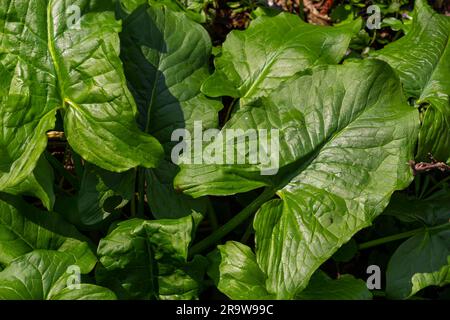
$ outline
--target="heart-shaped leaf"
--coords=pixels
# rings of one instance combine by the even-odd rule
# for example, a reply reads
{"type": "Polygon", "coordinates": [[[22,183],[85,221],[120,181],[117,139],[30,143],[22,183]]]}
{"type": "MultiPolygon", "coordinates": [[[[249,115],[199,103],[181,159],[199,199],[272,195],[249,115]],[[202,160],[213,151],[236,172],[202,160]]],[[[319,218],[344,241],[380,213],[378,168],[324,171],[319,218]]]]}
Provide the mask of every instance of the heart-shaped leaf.
{"type": "Polygon", "coordinates": [[[135,121],[136,107],[132,96],[128,90],[119,57],[119,36],[121,25],[114,17],[114,1],[62,0],[7,0],[0,5],[0,24],[5,27],[0,31],[0,118],[0,190],[6,190],[22,182],[31,175],[47,143],[46,132],[54,127],[56,110],[60,110],[64,117],[64,125],[68,140],[73,149],[85,159],[111,171],[120,172],[141,165],[145,167],[156,167],[162,155],[162,148],[156,139],[140,131],[135,121]]]}

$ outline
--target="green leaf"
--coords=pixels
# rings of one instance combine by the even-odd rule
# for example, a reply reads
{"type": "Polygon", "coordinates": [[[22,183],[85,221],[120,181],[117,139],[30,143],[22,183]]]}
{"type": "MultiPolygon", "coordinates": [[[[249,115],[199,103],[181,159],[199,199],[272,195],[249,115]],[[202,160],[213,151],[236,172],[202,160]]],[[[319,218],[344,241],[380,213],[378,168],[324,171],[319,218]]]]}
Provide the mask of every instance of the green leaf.
{"type": "Polygon", "coordinates": [[[355,279],[352,275],[341,275],[338,279],[334,280],[319,269],[312,277],[310,282],[307,288],[299,294],[297,298],[303,300],[372,300],[372,293],[369,291],[365,282],[359,279],[355,279]]]}
{"type": "Polygon", "coordinates": [[[4,194],[0,194],[0,263],[6,265],[15,259],[29,252],[40,249],[66,251],[76,255],[84,270],[93,268],[97,260],[87,244],[88,239],[78,232],[77,229],[68,223],[57,214],[53,212],[46,212],[39,210],[28,204],[19,198],[4,194]]]}
{"type": "Polygon", "coordinates": [[[214,128],[218,126],[218,112],[223,106],[217,101],[207,99],[200,91],[201,84],[209,75],[209,62],[212,48],[209,36],[202,26],[189,20],[184,14],[171,11],[162,7],[154,8],[141,7],[124,20],[124,29],[121,35],[122,45],[122,58],[130,89],[137,101],[139,112],[139,122],[143,130],[155,136],[165,148],[166,158],[157,169],[146,170],[144,174],[147,187],[147,196],[153,215],[158,218],[177,218],[189,215],[194,212],[206,213],[206,199],[195,200],[174,190],[172,181],[179,170],[172,162],[171,152],[177,141],[172,141],[172,136],[175,130],[184,128],[191,130],[195,121],[202,121],[204,128],[214,128]]]}
{"type": "Polygon", "coordinates": [[[209,255],[210,265],[208,270],[208,274],[214,281],[218,289],[229,297],[234,300],[252,300],[273,299],[272,295],[268,293],[265,287],[266,276],[257,264],[255,255],[249,247],[237,242],[229,242],[224,245],[218,247],[218,251],[215,251],[209,255]]]}
{"type": "Polygon", "coordinates": [[[389,262],[386,274],[386,292],[388,297],[394,299],[404,299],[410,297],[415,294],[420,290],[430,285],[444,285],[450,283],[449,273],[450,263],[450,229],[437,232],[424,232],[413,237],[401,244],[392,256],[389,262]]]}
{"type": "Polygon", "coordinates": [[[450,18],[437,13],[423,0],[416,0],[411,29],[404,37],[375,53],[374,57],[384,60],[390,64],[399,74],[407,94],[416,99],[416,105],[429,105],[425,113],[419,139],[418,159],[428,159],[428,153],[431,152],[435,158],[444,161],[450,160],[450,40],[450,18]]]}
{"type": "Polygon", "coordinates": [[[248,29],[244,31],[232,31],[223,45],[221,54],[215,61],[216,72],[203,84],[202,91],[207,95],[212,97],[229,96],[236,98],[242,98],[248,102],[267,94],[278,87],[281,82],[300,72],[319,64],[337,64],[342,60],[348,48],[352,35],[360,30],[361,20],[339,27],[326,27],[311,25],[302,21],[298,16],[287,13],[283,13],[275,17],[260,17],[253,21],[248,29]]]}
{"type": "Polygon", "coordinates": [[[53,185],[54,175],[52,168],[44,156],[41,156],[32,174],[20,183],[13,187],[6,188],[3,192],[9,193],[15,195],[27,195],[34,196],[40,199],[45,207],[49,210],[52,210],[55,202],[55,197],[53,185]]]}
{"type": "Polygon", "coordinates": [[[85,167],[84,175],[81,181],[81,185],[78,200],[78,208],[80,215],[80,221],[84,226],[93,227],[104,222],[111,219],[119,214],[119,209],[123,208],[132,198],[135,182],[135,171],[131,170],[121,174],[110,172],[92,165],[87,164],[85,167]]]}
{"type": "Polygon", "coordinates": [[[410,24],[405,24],[400,20],[396,18],[393,17],[383,18],[382,25],[380,26],[384,27],[388,26],[389,27],[394,31],[402,31],[406,34],[408,33],[410,28],[410,24]]]}
{"type": "MultiPolygon", "coordinates": [[[[400,82],[392,69],[382,61],[369,60],[356,62],[349,62],[342,66],[316,67],[311,74],[295,77],[284,83],[276,92],[237,111],[221,132],[223,137],[229,129],[242,129],[244,133],[250,129],[279,130],[279,161],[278,172],[273,176],[260,175],[267,167],[260,158],[256,166],[246,159],[245,164],[220,164],[185,165],[175,181],[177,187],[196,197],[210,194],[217,195],[227,195],[244,192],[265,186],[280,197],[263,205],[255,217],[254,226],[256,233],[256,258],[261,270],[267,275],[266,290],[280,299],[292,298],[305,287],[314,271],[358,231],[367,226],[383,211],[394,191],[404,189],[413,178],[407,162],[413,157],[419,123],[417,111],[407,105],[403,97],[400,82]]],[[[213,146],[228,151],[223,139],[216,139],[213,146]]],[[[239,142],[232,145],[232,152],[241,149],[239,142]]]]}
{"type": "Polygon", "coordinates": [[[186,15],[190,19],[196,22],[201,23],[206,23],[206,15],[203,10],[204,4],[200,1],[190,0],[186,1],[172,0],[149,0],[149,4],[154,7],[165,6],[171,10],[176,12],[180,12],[186,15]]]}
{"type": "Polygon", "coordinates": [[[110,290],[106,288],[90,284],[80,284],[80,288],[75,290],[67,288],[63,289],[58,293],[52,296],[51,300],[68,300],[72,301],[77,300],[116,300],[117,298],[115,294],[110,290]]]}
{"type": "Polygon", "coordinates": [[[330,18],[332,19],[333,23],[347,23],[353,21],[354,17],[354,13],[351,5],[347,4],[338,4],[331,13],[330,18]]]}
{"type": "Polygon", "coordinates": [[[145,174],[147,183],[147,197],[149,200],[149,205],[154,216],[158,219],[179,218],[192,214],[198,216],[199,222],[208,209],[208,198],[193,199],[193,198],[175,190],[173,184],[174,178],[179,169],[176,165],[168,161],[164,161],[158,169],[150,170],[146,170],[145,174]]]}
{"type": "Polygon", "coordinates": [[[443,191],[436,194],[431,199],[421,199],[401,193],[395,193],[393,196],[389,205],[386,209],[384,214],[393,216],[404,222],[419,222],[430,227],[450,221],[450,191],[443,191]]]}
{"type": "Polygon", "coordinates": [[[204,2],[201,0],[180,1],[178,0],[120,0],[122,7],[125,11],[126,14],[130,14],[140,6],[144,4],[150,4],[153,8],[157,8],[166,7],[172,11],[176,12],[180,12],[186,15],[190,19],[199,23],[206,23],[206,16],[203,10],[204,8],[204,2]]]}
{"type": "Polygon", "coordinates": [[[132,95],[128,91],[119,56],[119,42],[120,22],[115,20],[113,1],[61,0],[4,0],[0,7],[0,24],[5,26],[0,33],[1,48],[0,53],[0,133],[0,190],[5,190],[22,182],[31,175],[47,143],[46,132],[54,127],[56,111],[60,110],[64,117],[65,133],[72,148],[85,159],[103,168],[117,172],[125,171],[136,166],[156,167],[162,155],[162,148],[155,138],[141,132],[135,122],[136,108],[132,95]],[[78,8],[80,12],[80,19],[76,19],[78,8]]]}
{"type": "Polygon", "coordinates": [[[42,250],[36,250],[15,260],[5,269],[0,274],[0,300],[55,300],[72,298],[81,299],[114,299],[115,297],[113,293],[106,289],[91,285],[81,285],[79,289],[68,287],[72,283],[70,277],[72,275],[71,268],[77,267],[77,259],[71,254],[62,252],[42,250]]]}
{"type": "Polygon", "coordinates": [[[120,299],[196,299],[200,289],[200,284],[205,268],[201,258],[196,258],[191,262],[187,263],[187,255],[193,229],[193,218],[189,216],[176,220],[166,220],[148,221],[137,219],[130,220],[120,223],[108,236],[101,240],[98,250],[101,264],[97,271],[96,278],[99,283],[113,290],[120,299]]]}
{"type": "Polygon", "coordinates": [[[413,285],[412,287],[411,296],[423,289],[430,286],[439,286],[441,287],[450,284],[450,257],[448,257],[447,264],[443,266],[438,271],[430,273],[417,273],[413,275],[411,281],[413,285]]]}

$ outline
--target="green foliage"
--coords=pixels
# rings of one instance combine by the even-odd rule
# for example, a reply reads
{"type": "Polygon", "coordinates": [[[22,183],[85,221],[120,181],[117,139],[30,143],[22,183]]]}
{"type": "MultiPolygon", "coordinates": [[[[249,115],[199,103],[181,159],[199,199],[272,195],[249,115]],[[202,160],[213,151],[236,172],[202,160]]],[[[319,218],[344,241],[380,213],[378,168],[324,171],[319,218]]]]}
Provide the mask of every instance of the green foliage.
{"type": "Polygon", "coordinates": [[[122,44],[122,58],[130,89],[138,105],[140,127],[157,138],[164,148],[166,156],[157,169],[142,169],[139,173],[140,185],[147,184],[146,193],[154,216],[158,218],[174,218],[186,216],[193,212],[206,213],[206,199],[196,201],[176,192],[173,187],[173,180],[179,169],[171,160],[172,147],[176,144],[171,140],[174,130],[185,128],[192,131],[194,121],[202,121],[205,129],[218,127],[218,112],[222,107],[219,102],[209,99],[200,92],[201,85],[209,75],[209,60],[211,53],[211,42],[207,33],[201,26],[189,20],[183,14],[164,9],[147,8],[143,6],[125,19],[121,36],[122,44]]]}
{"type": "Polygon", "coordinates": [[[332,279],[320,270],[313,275],[307,288],[299,294],[297,298],[305,300],[368,300],[372,299],[372,295],[368,289],[366,284],[364,281],[357,279],[350,275],[343,275],[335,280],[332,279]]]}
{"type": "Polygon", "coordinates": [[[136,219],[120,223],[112,232],[99,243],[98,253],[101,264],[96,273],[98,282],[114,290],[120,299],[147,299],[152,298],[163,299],[193,299],[197,297],[200,289],[203,276],[204,263],[200,257],[189,263],[187,261],[188,250],[193,230],[193,218],[189,216],[178,220],[168,220],[148,221],[136,219]]]}
{"type": "Polygon", "coordinates": [[[450,262],[450,211],[450,193],[444,191],[435,195],[430,199],[425,200],[397,195],[385,212],[409,224],[416,222],[423,226],[422,230],[419,229],[417,233],[400,245],[391,257],[387,271],[387,285],[386,290],[389,297],[398,299],[410,297],[422,289],[431,286],[443,286],[450,282],[449,274],[450,262]]]}
{"type": "MultiPolygon", "coordinates": [[[[258,1],[239,2],[150,0],[0,0],[0,119],[0,299],[51,300],[187,300],[209,298],[221,293],[231,299],[367,300],[379,295],[389,299],[430,298],[440,295],[440,288],[450,284],[450,179],[448,175],[450,156],[450,18],[436,12],[423,0],[414,1],[414,11],[409,12],[409,0],[378,0],[383,19],[381,31],[365,29],[367,0],[337,1],[329,13],[335,26],[318,26],[304,22],[304,17],[268,8],[258,1]],[[218,32],[211,12],[249,18],[249,28],[230,32],[221,46],[213,48],[210,34],[218,32]],[[179,142],[174,140],[174,133],[181,129],[193,133],[200,122],[202,131],[215,133],[208,141],[200,141],[201,153],[187,147],[177,163],[172,155],[179,142]],[[249,132],[265,132],[276,142],[263,147],[272,154],[266,159],[252,159],[249,132]],[[367,266],[379,264],[386,281],[381,289],[371,293],[365,282],[367,266]],[[66,16],[78,7],[81,15],[70,23],[66,16]],[[230,129],[236,134],[232,141],[222,139],[230,129]],[[235,160],[242,156],[241,162],[226,162],[230,150],[235,160]],[[48,141],[49,131],[64,131],[48,141]],[[215,160],[206,164],[205,155],[215,160]]],[[[196,144],[195,135],[182,141],[196,144]]]]}
{"type": "MultiPolygon", "coordinates": [[[[70,27],[65,19],[66,3],[54,0],[24,1],[3,1],[0,19],[2,25],[16,25],[11,30],[3,29],[0,35],[2,50],[0,57],[0,101],[2,121],[0,127],[2,134],[0,138],[0,191],[8,191],[30,178],[47,144],[46,132],[54,127],[56,111],[63,112],[66,134],[71,146],[86,160],[114,172],[124,171],[137,166],[156,167],[161,157],[163,149],[154,138],[141,132],[135,122],[136,107],[133,99],[127,88],[119,57],[119,40],[120,22],[115,21],[112,2],[70,1],[82,11],[78,27],[70,27]]],[[[43,195],[39,189],[34,194],[43,195]]],[[[42,199],[48,204],[48,199],[42,199]]]]}
{"type": "Polygon", "coordinates": [[[185,166],[176,180],[178,186],[194,196],[209,194],[220,195],[246,191],[265,185],[281,198],[264,204],[256,216],[254,223],[256,234],[256,254],[259,266],[268,278],[267,290],[278,298],[292,298],[305,287],[312,273],[344,243],[381,213],[393,191],[405,188],[411,180],[407,167],[407,161],[412,155],[418,121],[416,112],[405,103],[397,93],[401,91],[400,82],[393,72],[385,63],[367,61],[359,63],[348,63],[343,66],[331,66],[314,68],[311,75],[295,77],[287,81],[274,93],[250,105],[244,106],[233,116],[224,129],[235,128],[250,129],[249,123],[259,129],[271,129],[275,116],[282,125],[280,129],[280,170],[276,176],[258,176],[261,166],[239,165],[220,166],[215,164],[214,170],[204,166],[185,166]],[[301,145],[305,138],[308,143],[303,146],[301,153],[293,150],[290,146],[301,145]],[[201,177],[197,172],[212,172],[201,177]],[[193,184],[192,176],[198,177],[193,184]],[[302,92],[310,92],[308,97],[302,92]]]}
{"type": "Polygon", "coordinates": [[[72,254],[54,251],[38,250],[29,254],[22,256],[15,260],[4,270],[0,274],[0,299],[5,300],[64,300],[68,299],[73,300],[113,300],[116,298],[114,293],[107,289],[95,285],[83,284],[76,290],[70,290],[67,285],[70,275],[66,270],[77,263],[77,261],[72,254]]]}
{"type": "Polygon", "coordinates": [[[387,46],[382,50],[374,54],[374,57],[387,61],[399,74],[403,83],[408,98],[414,98],[416,106],[423,106],[426,110],[422,117],[422,125],[419,138],[418,159],[423,160],[427,158],[427,154],[431,152],[435,158],[444,161],[450,160],[450,82],[449,78],[450,62],[449,40],[450,32],[450,17],[440,15],[435,12],[422,0],[417,0],[411,29],[405,37],[387,46]]]}

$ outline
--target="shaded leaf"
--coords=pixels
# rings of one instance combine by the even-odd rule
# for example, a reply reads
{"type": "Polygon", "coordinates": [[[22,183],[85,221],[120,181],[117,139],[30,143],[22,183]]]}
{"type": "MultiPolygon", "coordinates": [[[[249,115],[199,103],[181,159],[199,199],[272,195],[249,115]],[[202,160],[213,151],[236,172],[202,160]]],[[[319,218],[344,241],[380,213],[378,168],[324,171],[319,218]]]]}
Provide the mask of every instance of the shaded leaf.
{"type": "Polygon", "coordinates": [[[190,216],[176,220],[166,220],[148,221],[137,219],[129,220],[118,224],[116,228],[101,241],[98,249],[101,265],[96,274],[97,282],[113,290],[120,299],[194,299],[198,296],[200,288],[200,281],[204,273],[200,257],[191,262],[187,263],[188,246],[190,245],[193,228],[193,218],[190,216]]]}
{"type": "Polygon", "coordinates": [[[372,295],[364,281],[355,278],[351,275],[342,275],[336,280],[332,279],[323,272],[319,270],[311,277],[311,280],[307,288],[299,294],[297,298],[303,300],[368,300],[372,299],[372,295]]]}
{"type": "Polygon", "coordinates": [[[1,108],[0,137],[0,187],[2,191],[21,183],[31,175],[47,143],[46,132],[54,127],[56,110],[60,110],[64,115],[65,134],[72,148],[85,159],[109,170],[119,172],[138,166],[156,167],[162,155],[162,148],[155,138],[141,132],[135,122],[136,106],[126,84],[119,55],[119,33],[122,25],[114,19],[114,1],[61,0],[5,0],[0,7],[0,24],[5,26],[0,33],[1,48],[0,53],[0,104],[1,108]],[[75,16],[79,8],[80,20],[75,16]]]}
{"type": "MultiPolygon", "coordinates": [[[[279,169],[274,176],[261,175],[262,169],[267,168],[262,161],[255,165],[246,159],[247,164],[223,165],[215,164],[185,165],[175,181],[179,188],[196,197],[207,195],[227,195],[244,192],[265,186],[281,198],[265,203],[255,217],[254,226],[256,233],[256,259],[261,270],[267,275],[266,290],[280,299],[292,298],[305,287],[314,271],[358,231],[370,225],[388,204],[390,197],[394,191],[404,189],[413,178],[407,161],[412,158],[419,123],[416,111],[407,105],[403,97],[400,82],[392,69],[385,62],[371,60],[358,62],[349,62],[342,66],[315,67],[311,75],[297,76],[284,83],[276,92],[237,111],[223,129],[242,129],[245,136],[245,130],[254,129],[279,130],[279,169]]],[[[220,138],[211,143],[226,149],[220,138]]],[[[238,142],[233,145],[233,153],[241,147],[238,142]]]]}
{"type": "Polygon", "coordinates": [[[9,266],[0,273],[0,300],[47,300],[52,299],[56,300],[69,298],[114,299],[115,297],[113,293],[106,289],[91,285],[81,285],[80,289],[69,289],[70,279],[71,273],[70,268],[77,265],[77,259],[71,254],[63,252],[42,250],[37,250],[20,257],[12,262],[9,266]]]}
{"type": "Polygon", "coordinates": [[[79,192],[75,196],[59,195],[56,204],[56,211],[61,212],[64,217],[71,223],[82,230],[98,230],[107,225],[122,214],[121,209],[127,205],[134,195],[136,170],[132,170],[122,173],[109,172],[89,163],[86,163],[82,174],[80,188],[79,192]]]}
{"type": "Polygon", "coordinates": [[[32,174],[20,183],[12,187],[7,188],[3,191],[14,195],[26,195],[33,196],[40,199],[45,207],[49,210],[53,210],[53,208],[55,201],[55,197],[53,185],[54,178],[54,174],[52,168],[44,156],[41,156],[32,174]]]}
{"type": "Polygon", "coordinates": [[[404,193],[395,193],[392,198],[389,205],[385,210],[384,214],[393,216],[402,221],[411,223],[412,222],[419,222],[427,226],[435,226],[449,221],[450,217],[450,192],[446,191],[442,191],[434,195],[429,199],[421,199],[403,194],[404,193]]]}

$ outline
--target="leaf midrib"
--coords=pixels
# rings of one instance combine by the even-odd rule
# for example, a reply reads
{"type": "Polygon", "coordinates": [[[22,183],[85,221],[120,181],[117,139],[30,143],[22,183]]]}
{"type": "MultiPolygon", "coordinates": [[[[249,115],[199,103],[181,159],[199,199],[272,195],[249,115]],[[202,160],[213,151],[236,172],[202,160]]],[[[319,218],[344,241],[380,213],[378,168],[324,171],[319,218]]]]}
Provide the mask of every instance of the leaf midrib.
{"type": "Polygon", "coordinates": [[[56,46],[53,37],[54,31],[53,24],[52,7],[53,1],[49,1],[47,5],[47,45],[53,65],[55,69],[57,86],[58,87],[61,101],[62,102],[60,107],[63,107],[65,103],[65,98],[66,98],[63,86],[61,82],[62,77],[61,68],[58,63],[56,51],[56,46]]]}
{"type": "MultiPolygon", "coordinates": [[[[36,249],[25,237],[25,236],[20,233],[16,231],[12,224],[11,225],[3,219],[2,215],[0,215],[0,221],[3,226],[7,229],[14,234],[27,245],[29,246],[31,250],[35,250],[36,249]]],[[[10,216],[13,217],[13,215],[10,216]]]]}
{"type": "MultiPolygon", "coordinates": [[[[150,129],[151,113],[156,100],[156,90],[158,86],[159,81],[158,80],[160,69],[162,57],[162,53],[164,44],[163,40],[162,43],[156,52],[157,52],[157,62],[155,66],[156,71],[153,77],[153,83],[151,93],[150,101],[149,101],[145,126],[145,133],[149,133],[150,129]]],[[[147,14],[147,10],[141,10],[138,15],[135,16],[131,22],[127,23],[129,24],[133,23],[139,20],[137,19],[146,14],[147,14]]],[[[166,25],[166,12],[165,8],[161,8],[164,13],[164,29],[166,25]]],[[[164,32],[165,34],[165,29],[164,32]]]]}

